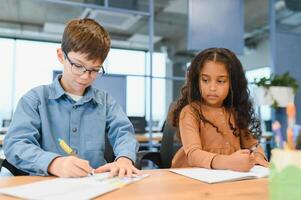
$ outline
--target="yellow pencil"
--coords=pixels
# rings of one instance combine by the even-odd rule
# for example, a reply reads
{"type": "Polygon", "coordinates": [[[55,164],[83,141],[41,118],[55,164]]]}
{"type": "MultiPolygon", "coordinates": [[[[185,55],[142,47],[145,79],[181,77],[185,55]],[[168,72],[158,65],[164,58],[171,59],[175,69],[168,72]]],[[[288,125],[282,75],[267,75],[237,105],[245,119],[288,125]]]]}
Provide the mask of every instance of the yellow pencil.
{"type": "MultiPolygon", "coordinates": [[[[77,154],[76,153],[64,140],[60,138],[58,138],[59,144],[60,146],[67,154],[72,155],[77,157],[77,154]]],[[[93,168],[92,171],[93,172],[88,173],[89,176],[93,176],[95,173],[93,168]]]]}
{"type": "Polygon", "coordinates": [[[66,143],[65,142],[65,141],[60,138],[58,138],[59,144],[60,146],[67,154],[77,156],[76,152],[66,143]]]}

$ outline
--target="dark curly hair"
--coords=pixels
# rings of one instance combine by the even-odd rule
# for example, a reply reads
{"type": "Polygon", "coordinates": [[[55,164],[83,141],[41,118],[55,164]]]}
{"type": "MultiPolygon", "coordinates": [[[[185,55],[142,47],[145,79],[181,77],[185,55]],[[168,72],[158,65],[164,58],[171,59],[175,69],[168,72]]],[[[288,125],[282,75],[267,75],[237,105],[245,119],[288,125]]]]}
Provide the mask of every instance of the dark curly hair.
{"type": "Polygon", "coordinates": [[[248,87],[247,86],[247,80],[244,73],[242,65],[234,53],[227,49],[223,48],[209,48],[199,53],[193,60],[189,68],[186,82],[181,90],[181,95],[172,111],[171,120],[175,127],[179,127],[179,117],[182,109],[189,104],[198,118],[205,123],[209,123],[220,132],[216,126],[204,116],[200,108],[202,104],[202,97],[199,85],[199,74],[206,61],[210,61],[223,63],[226,67],[229,75],[230,85],[229,92],[222,105],[230,112],[230,116],[228,120],[229,125],[232,131],[235,136],[240,136],[241,130],[245,130],[257,139],[261,134],[260,121],[256,118],[248,87]],[[230,118],[233,113],[236,125],[234,125],[230,122],[230,118]]]}

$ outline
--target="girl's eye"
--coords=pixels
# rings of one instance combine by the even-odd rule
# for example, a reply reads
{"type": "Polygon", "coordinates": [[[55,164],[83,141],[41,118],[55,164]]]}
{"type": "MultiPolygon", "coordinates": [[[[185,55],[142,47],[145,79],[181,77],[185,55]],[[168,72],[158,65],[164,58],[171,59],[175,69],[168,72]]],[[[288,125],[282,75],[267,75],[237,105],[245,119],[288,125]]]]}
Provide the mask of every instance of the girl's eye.
{"type": "Polygon", "coordinates": [[[203,82],[208,83],[210,81],[207,79],[202,79],[203,82]]]}
{"type": "Polygon", "coordinates": [[[217,82],[221,83],[225,83],[225,80],[220,80],[217,82]]]}

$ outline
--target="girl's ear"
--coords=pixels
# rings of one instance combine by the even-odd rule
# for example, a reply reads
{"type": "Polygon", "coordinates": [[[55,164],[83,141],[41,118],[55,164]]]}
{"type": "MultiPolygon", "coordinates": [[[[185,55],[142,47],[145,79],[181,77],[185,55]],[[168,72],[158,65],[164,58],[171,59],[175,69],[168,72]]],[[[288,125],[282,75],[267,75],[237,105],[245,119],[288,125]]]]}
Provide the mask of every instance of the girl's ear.
{"type": "Polygon", "coordinates": [[[61,48],[58,48],[57,51],[57,55],[58,61],[62,64],[64,64],[65,61],[64,54],[61,48]]]}

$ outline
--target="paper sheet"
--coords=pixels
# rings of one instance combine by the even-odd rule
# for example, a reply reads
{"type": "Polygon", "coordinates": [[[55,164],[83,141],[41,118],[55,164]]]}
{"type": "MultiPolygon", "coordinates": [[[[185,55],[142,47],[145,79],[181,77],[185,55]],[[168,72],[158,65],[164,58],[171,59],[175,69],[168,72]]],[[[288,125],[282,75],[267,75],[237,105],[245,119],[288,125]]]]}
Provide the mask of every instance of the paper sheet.
{"type": "Polygon", "coordinates": [[[23,198],[30,199],[48,200],[49,199],[90,199],[111,191],[122,187],[127,184],[140,180],[148,176],[149,175],[136,176],[132,178],[125,178],[121,179],[117,177],[108,178],[108,173],[103,173],[101,174],[96,174],[93,176],[81,178],[58,178],[49,180],[41,181],[19,186],[6,188],[1,188],[0,193],[23,198]]]}
{"type": "Polygon", "coordinates": [[[255,166],[248,172],[239,172],[228,170],[217,170],[201,168],[195,168],[175,169],[170,169],[172,172],[192,178],[198,180],[208,183],[214,183],[230,181],[234,181],[248,179],[252,179],[256,178],[267,177],[269,174],[269,169],[261,166],[255,166]]]}

